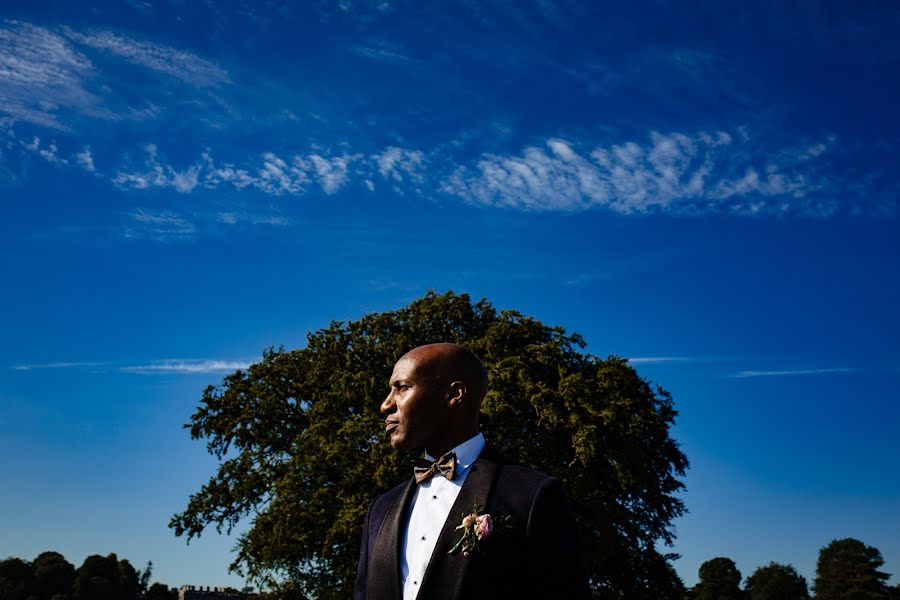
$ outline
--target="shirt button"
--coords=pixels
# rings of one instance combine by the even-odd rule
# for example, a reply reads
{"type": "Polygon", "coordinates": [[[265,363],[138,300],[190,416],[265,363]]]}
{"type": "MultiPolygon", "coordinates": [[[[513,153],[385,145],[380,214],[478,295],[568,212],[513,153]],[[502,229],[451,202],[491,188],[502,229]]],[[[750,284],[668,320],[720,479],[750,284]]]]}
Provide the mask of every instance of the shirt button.
{"type": "Polygon", "coordinates": [[[426,537],[424,536],[422,536],[421,540],[424,541],[426,540],[426,537]]]}
{"type": "Polygon", "coordinates": [[[437,495],[433,495],[433,499],[437,499],[438,498],[437,495]]]}
{"type": "Polygon", "coordinates": [[[417,585],[419,583],[416,581],[412,582],[415,584],[413,585],[417,585]]]}

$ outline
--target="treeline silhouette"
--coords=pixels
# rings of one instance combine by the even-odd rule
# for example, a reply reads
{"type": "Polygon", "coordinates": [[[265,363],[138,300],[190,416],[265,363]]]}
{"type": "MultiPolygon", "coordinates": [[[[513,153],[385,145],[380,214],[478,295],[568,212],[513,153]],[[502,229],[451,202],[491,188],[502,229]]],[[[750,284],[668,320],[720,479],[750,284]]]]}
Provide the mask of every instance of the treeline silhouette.
{"type": "MultiPolygon", "coordinates": [[[[89,555],[77,569],[58,552],[48,551],[42,553],[29,562],[20,558],[11,557],[0,561],[0,600],[177,600],[178,593],[159,581],[150,585],[153,565],[150,561],[142,571],[138,571],[125,559],[120,559],[113,553],[106,556],[89,555]]],[[[227,589],[234,594],[237,590],[227,589]]]]}
{"type": "Polygon", "coordinates": [[[888,586],[886,582],[890,575],[879,570],[884,562],[879,550],[853,538],[835,540],[820,550],[811,594],[805,578],[796,572],[793,566],[774,563],[757,568],[746,580],[741,589],[742,575],[732,560],[725,557],[717,557],[703,563],[699,570],[699,583],[685,593],[686,600],[811,600],[900,600],[900,585],[888,586]]]}
{"type": "MultiPolygon", "coordinates": [[[[879,550],[853,538],[835,540],[820,550],[812,589],[793,566],[773,563],[757,568],[741,585],[743,578],[734,561],[726,557],[717,557],[703,563],[699,570],[699,581],[694,587],[674,594],[669,598],[636,598],[632,600],[900,600],[900,584],[889,587],[886,583],[890,575],[880,570],[884,563],[879,550]]],[[[40,554],[31,562],[13,557],[0,561],[0,600],[177,600],[178,592],[159,582],[151,584],[152,562],[139,572],[125,559],[118,559],[116,554],[88,556],[80,567],[76,568],[57,552],[48,551],[40,554]]],[[[247,598],[283,598],[280,594],[260,593],[254,595],[249,587],[240,591],[227,587],[227,592],[247,598]]]]}

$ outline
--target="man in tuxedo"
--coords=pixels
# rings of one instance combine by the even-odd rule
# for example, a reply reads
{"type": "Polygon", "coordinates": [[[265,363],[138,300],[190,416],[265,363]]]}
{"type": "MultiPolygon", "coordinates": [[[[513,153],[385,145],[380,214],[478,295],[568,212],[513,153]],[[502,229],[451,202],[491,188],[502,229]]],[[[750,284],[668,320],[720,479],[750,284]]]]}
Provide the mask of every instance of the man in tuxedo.
{"type": "Polygon", "coordinates": [[[501,458],[486,443],[477,426],[480,404],[488,390],[488,377],[481,363],[470,350],[455,344],[432,344],[412,349],[396,363],[390,381],[390,391],[380,407],[385,417],[385,431],[393,448],[405,452],[422,449],[426,458],[416,460],[415,475],[371,502],[363,530],[354,600],[453,600],[519,598],[590,599],[588,579],[580,553],[576,526],[559,480],[501,458]],[[459,527],[466,515],[479,515],[477,544],[464,544],[464,551],[451,552],[464,533],[459,527]]]}

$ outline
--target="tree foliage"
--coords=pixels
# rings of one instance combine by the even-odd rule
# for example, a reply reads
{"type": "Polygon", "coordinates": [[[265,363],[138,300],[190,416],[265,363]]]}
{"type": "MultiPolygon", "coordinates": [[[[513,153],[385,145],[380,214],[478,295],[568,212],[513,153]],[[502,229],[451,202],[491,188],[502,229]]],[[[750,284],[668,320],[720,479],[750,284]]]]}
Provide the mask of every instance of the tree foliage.
{"type": "Polygon", "coordinates": [[[817,600],[883,600],[889,598],[889,591],[884,582],[888,579],[889,575],[878,570],[884,563],[879,550],[853,538],[832,541],[829,545],[820,550],[817,566],[814,587],[817,600]]]}
{"type": "Polygon", "coordinates": [[[74,595],[75,599],[94,600],[131,600],[139,596],[139,574],[126,559],[119,560],[116,554],[112,553],[106,556],[96,555],[88,556],[76,572],[74,587],[74,595]]]}
{"type": "Polygon", "coordinates": [[[177,592],[170,590],[168,586],[158,582],[149,586],[148,590],[144,596],[145,600],[177,600],[178,596],[177,592]]]}
{"type": "Polygon", "coordinates": [[[218,472],[190,498],[186,510],[171,519],[176,535],[199,536],[209,524],[227,531],[249,515],[249,529],[239,537],[233,568],[264,584],[287,580],[297,593],[320,598],[349,598],[355,571],[362,523],[369,501],[409,476],[408,465],[383,439],[383,417],[378,411],[393,364],[405,351],[427,342],[448,341],[467,345],[484,361],[491,377],[491,389],[483,405],[483,428],[490,442],[503,453],[564,480],[584,538],[594,589],[627,598],[656,597],[647,590],[681,585],[655,545],[673,541],[672,520],[685,511],[677,495],[688,462],[669,432],[676,414],[669,394],[643,380],[624,359],[602,359],[583,353],[583,338],[513,311],[498,312],[486,299],[473,304],[467,295],[430,293],[399,310],[367,315],[357,321],[335,323],[309,335],[305,349],[266,351],[260,362],[226,377],[222,385],[208,387],[188,426],[193,439],[206,439],[208,450],[220,460],[218,472]]]}
{"type": "Polygon", "coordinates": [[[697,600],[739,600],[743,597],[739,587],[742,577],[733,560],[723,557],[717,557],[704,562],[699,569],[699,582],[693,589],[693,598],[697,600]]]}
{"type": "Polygon", "coordinates": [[[773,562],[768,565],[758,568],[747,580],[745,587],[749,600],[809,600],[809,594],[806,580],[790,565],[784,565],[773,562]]]}
{"type": "Polygon", "coordinates": [[[119,560],[116,554],[88,556],[78,570],[58,552],[48,551],[40,554],[31,562],[18,558],[10,558],[0,561],[0,600],[137,600],[141,598],[161,600],[173,600],[178,597],[165,585],[158,583],[151,586],[152,595],[147,589],[152,570],[152,563],[141,573],[137,572],[128,560],[119,560]]]}
{"type": "Polygon", "coordinates": [[[18,558],[11,557],[4,560],[0,561],[0,597],[4,600],[25,600],[29,595],[33,586],[33,572],[29,563],[18,558]]]}
{"type": "Polygon", "coordinates": [[[41,600],[50,600],[56,596],[66,596],[71,592],[75,579],[75,567],[65,559],[63,555],[56,552],[49,551],[39,554],[32,563],[32,567],[34,575],[34,588],[37,595],[41,600]]]}
{"type": "Polygon", "coordinates": [[[147,565],[146,565],[144,570],[140,572],[138,582],[138,589],[141,595],[142,594],[146,593],[148,589],[152,575],[153,569],[153,565],[152,561],[148,561],[147,565]]]}

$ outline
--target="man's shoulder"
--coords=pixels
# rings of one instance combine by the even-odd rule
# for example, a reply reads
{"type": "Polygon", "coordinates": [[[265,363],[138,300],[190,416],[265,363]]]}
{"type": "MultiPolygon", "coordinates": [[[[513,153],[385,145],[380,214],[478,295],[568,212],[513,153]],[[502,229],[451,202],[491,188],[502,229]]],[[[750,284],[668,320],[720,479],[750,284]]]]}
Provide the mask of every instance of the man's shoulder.
{"type": "Polygon", "coordinates": [[[494,461],[500,466],[497,490],[514,490],[518,493],[530,495],[558,480],[554,477],[527,466],[516,461],[490,451],[482,457],[486,460],[494,461]]]}

